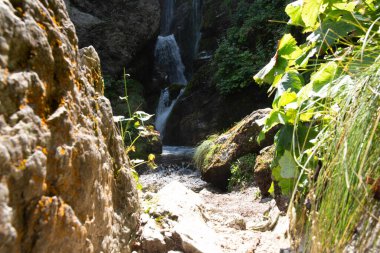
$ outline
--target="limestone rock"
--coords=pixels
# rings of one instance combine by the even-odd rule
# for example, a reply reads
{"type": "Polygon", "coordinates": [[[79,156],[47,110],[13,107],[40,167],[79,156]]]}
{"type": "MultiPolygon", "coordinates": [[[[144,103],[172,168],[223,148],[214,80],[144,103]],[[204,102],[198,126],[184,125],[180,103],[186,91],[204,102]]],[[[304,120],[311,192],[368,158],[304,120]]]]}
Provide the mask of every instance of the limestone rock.
{"type": "Polygon", "coordinates": [[[200,168],[203,179],[222,189],[226,189],[230,175],[231,175],[230,168],[231,165],[236,159],[249,153],[258,153],[261,148],[273,143],[274,131],[271,131],[267,134],[265,139],[260,144],[256,141],[257,137],[261,130],[261,127],[257,121],[269,115],[270,109],[261,109],[253,112],[229,130],[215,139],[212,146],[206,154],[204,159],[208,159],[200,168]]]}
{"type": "Polygon", "coordinates": [[[177,181],[173,181],[159,191],[147,205],[151,219],[144,225],[141,239],[142,243],[142,252],[152,253],[159,252],[178,251],[188,253],[198,253],[221,252],[217,241],[217,237],[214,231],[206,225],[205,217],[203,209],[203,201],[200,196],[193,192],[177,181]]]}
{"type": "Polygon", "coordinates": [[[92,46],[78,51],[78,42],[74,27],[68,16],[63,0],[30,0],[20,1],[0,0],[0,215],[0,252],[130,252],[130,244],[139,225],[138,202],[134,181],[128,171],[128,162],[112,119],[112,112],[109,101],[103,96],[103,85],[98,55],[92,46]]]}

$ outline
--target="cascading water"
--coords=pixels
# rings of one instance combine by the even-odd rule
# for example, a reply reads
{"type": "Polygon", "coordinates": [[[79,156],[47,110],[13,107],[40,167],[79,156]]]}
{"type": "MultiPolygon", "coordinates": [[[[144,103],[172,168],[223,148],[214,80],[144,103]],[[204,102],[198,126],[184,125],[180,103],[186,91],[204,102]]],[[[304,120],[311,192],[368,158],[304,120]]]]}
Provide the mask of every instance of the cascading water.
{"type": "Polygon", "coordinates": [[[161,133],[161,139],[163,135],[164,135],[166,123],[169,116],[175,104],[178,99],[182,94],[184,90],[183,88],[180,92],[180,93],[176,99],[172,100],[170,100],[170,95],[169,90],[170,89],[166,88],[165,89],[161,91],[161,93],[158,105],[156,112],[156,118],[155,123],[156,129],[161,133]]]}
{"type": "Polygon", "coordinates": [[[158,69],[163,72],[167,75],[167,81],[171,84],[179,84],[186,85],[187,81],[184,74],[185,68],[182,61],[178,45],[173,34],[166,36],[158,36],[158,37],[155,49],[155,64],[158,69]]]}
{"type": "MultiPolygon", "coordinates": [[[[160,29],[160,35],[158,37],[155,49],[155,65],[156,69],[165,74],[165,78],[168,84],[179,84],[185,86],[187,82],[185,75],[185,68],[181,57],[180,50],[177,44],[175,37],[171,32],[174,14],[175,4],[175,0],[164,0],[164,4],[162,10],[162,16],[160,29]]],[[[170,100],[170,96],[168,88],[162,90],[158,105],[156,112],[156,119],[155,124],[156,128],[161,134],[161,138],[163,138],[164,133],[167,120],[177,100],[183,93],[184,89],[182,89],[176,99],[170,100]]],[[[197,54],[199,41],[201,36],[200,30],[201,24],[201,10],[202,0],[193,0],[192,7],[192,12],[191,21],[192,27],[189,36],[191,38],[193,58],[197,54]]]]}
{"type": "Polygon", "coordinates": [[[201,31],[202,17],[202,0],[193,0],[192,7],[192,26],[193,46],[193,59],[195,58],[198,52],[200,39],[201,39],[201,34],[200,29],[201,31]]]}

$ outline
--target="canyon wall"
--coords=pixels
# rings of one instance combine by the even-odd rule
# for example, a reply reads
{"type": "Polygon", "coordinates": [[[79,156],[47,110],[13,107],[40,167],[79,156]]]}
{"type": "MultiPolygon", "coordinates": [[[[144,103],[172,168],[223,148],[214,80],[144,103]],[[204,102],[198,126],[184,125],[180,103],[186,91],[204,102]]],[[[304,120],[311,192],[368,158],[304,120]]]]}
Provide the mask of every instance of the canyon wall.
{"type": "Polygon", "coordinates": [[[103,83],[98,55],[92,46],[78,50],[78,41],[73,23],[69,19],[63,0],[0,0],[0,252],[130,252],[139,223],[137,191],[129,169],[127,158],[124,153],[121,139],[114,125],[110,103],[103,95],[103,83]]]}

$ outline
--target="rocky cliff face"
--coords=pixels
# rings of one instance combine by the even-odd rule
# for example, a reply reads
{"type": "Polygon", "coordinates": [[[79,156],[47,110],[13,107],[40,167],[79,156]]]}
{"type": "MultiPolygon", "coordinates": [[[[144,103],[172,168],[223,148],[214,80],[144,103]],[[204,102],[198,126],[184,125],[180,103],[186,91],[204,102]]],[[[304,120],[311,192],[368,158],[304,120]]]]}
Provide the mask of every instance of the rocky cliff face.
{"type": "Polygon", "coordinates": [[[130,71],[132,62],[140,68],[147,68],[147,66],[142,66],[141,61],[135,58],[143,58],[145,62],[153,61],[148,58],[153,57],[153,49],[149,50],[144,49],[153,45],[159,29],[160,17],[160,6],[158,0],[114,0],[110,1],[96,0],[65,0],[71,18],[76,27],[79,39],[79,43],[80,47],[93,45],[98,52],[102,63],[102,68],[104,73],[120,78],[124,67],[130,71]]]}
{"type": "Polygon", "coordinates": [[[138,204],[135,184],[128,171],[127,158],[124,154],[122,143],[112,121],[112,112],[109,101],[103,96],[103,84],[97,52],[91,47],[78,50],[78,42],[73,25],[68,16],[63,0],[0,0],[0,252],[129,252],[138,224],[138,204]]]}

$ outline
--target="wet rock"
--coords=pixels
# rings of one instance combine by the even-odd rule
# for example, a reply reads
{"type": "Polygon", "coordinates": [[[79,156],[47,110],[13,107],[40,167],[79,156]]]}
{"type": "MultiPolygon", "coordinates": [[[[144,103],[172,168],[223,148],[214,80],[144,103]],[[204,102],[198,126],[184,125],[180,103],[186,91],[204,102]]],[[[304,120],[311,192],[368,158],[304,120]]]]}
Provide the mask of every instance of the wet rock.
{"type": "Polygon", "coordinates": [[[256,183],[260,190],[261,194],[263,198],[267,197],[270,195],[268,191],[270,188],[272,181],[272,171],[270,166],[274,158],[275,147],[276,146],[273,145],[266,147],[260,151],[260,154],[256,157],[256,161],[253,173],[254,173],[254,179],[256,183]]]}
{"type": "Polygon", "coordinates": [[[230,175],[231,175],[230,168],[231,164],[238,158],[250,153],[258,153],[260,149],[273,143],[274,131],[269,132],[264,140],[259,144],[256,142],[257,137],[261,130],[261,126],[259,125],[258,120],[262,119],[268,115],[271,109],[262,109],[253,112],[228,131],[212,140],[213,144],[201,156],[201,158],[194,158],[201,160],[203,159],[208,161],[202,163],[202,166],[199,168],[205,181],[209,182],[222,189],[226,189],[230,175]]]}
{"type": "MultiPolygon", "coordinates": [[[[124,153],[121,139],[114,126],[110,103],[103,95],[103,84],[98,55],[92,46],[78,51],[78,42],[74,27],[68,16],[63,0],[52,1],[32,0],[19,1],[1,0],[0,5],[0,189],[0,252],[130,252],[130,246],[139,224],[139,206],[135,184],[129,171],[128,160],[124,153]]],[[[98,22],[95,18],[91,22],[98,22]]]]}

